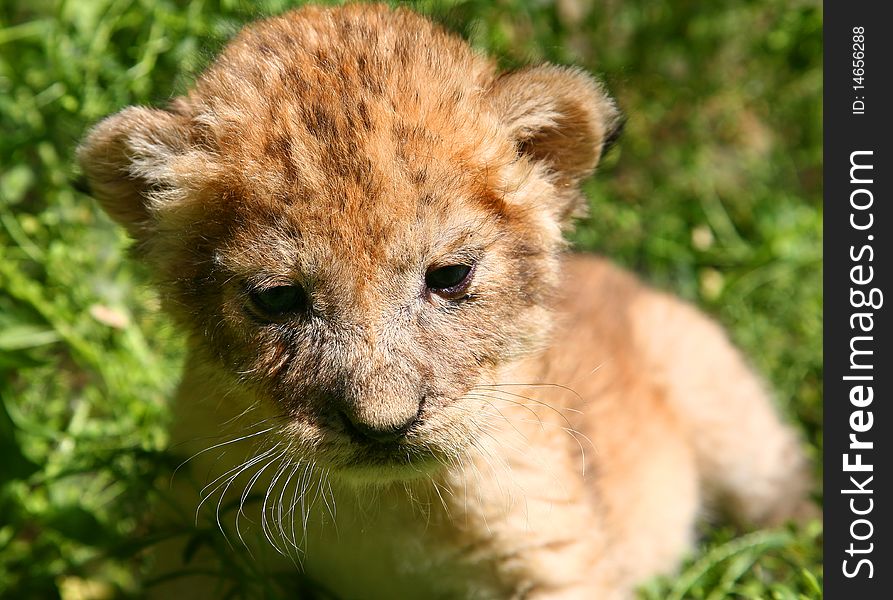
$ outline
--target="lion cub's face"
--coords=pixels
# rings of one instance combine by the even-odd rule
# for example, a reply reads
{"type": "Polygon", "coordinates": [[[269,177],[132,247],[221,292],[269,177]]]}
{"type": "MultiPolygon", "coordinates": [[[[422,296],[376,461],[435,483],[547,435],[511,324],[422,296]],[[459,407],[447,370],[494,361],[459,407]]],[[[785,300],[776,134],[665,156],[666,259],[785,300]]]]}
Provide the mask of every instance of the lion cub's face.
{"type": "Polygon", "coordinates": [[[211,362],[232,384],[272,405],[285,416],[292,448],[339,472],[372,473],[389,478],[414,475],[456,457],[479,436],[487,400],[474,387],[491,382],[500,367],[540,344],[547,326],[562,224],[580,205],[578,182],[592,171],[617,120],[617,110],[590,78],[578,71],[545,66],[503,75],[459,40],[410,12],[356,6],[326,10],[309,8],[255,24],[241,33],[187,95],[163,110],[131,107],[97,125],[80,148],[79,160],[105,210],[129,229],[157,276],[168,309],[191,334],[197,353],[211,362]]]}

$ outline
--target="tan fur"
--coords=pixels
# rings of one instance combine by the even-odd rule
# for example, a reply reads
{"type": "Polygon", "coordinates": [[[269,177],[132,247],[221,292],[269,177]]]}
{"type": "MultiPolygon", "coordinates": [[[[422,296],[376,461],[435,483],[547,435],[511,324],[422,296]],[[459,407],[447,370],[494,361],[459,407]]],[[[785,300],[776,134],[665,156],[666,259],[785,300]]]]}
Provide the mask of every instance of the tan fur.
{"type": "MultiPolygon", "coordinates": [[[[704,506],[723,507],[745,522],[779,522],[801,508],[807,487],[802,456],[792,432],[780,423],[763,388],[716,325],[681,302],[646,287],[600,258],[563,256],[562,228],[585,206],[578,185],[597,165],[603,146],[619,125],[619,113],[600,85],[580,70],[543,65],[505,74],[462,41],[409,11],[359,5],[333,9],[307,8],[254,24],[237,36],[191,91],[165,109],[129,108],[97,125],[79,149],[80,161],[100,202],[136,238],[138,254],[151,266],[169,311],[192,340],[179,408],[179,440],[247,438],[239,444],[262,457],[229,485],[236,498],[251,485],[268,494],[239,530],[255,553],[263,554],[263,538],[299,560],[310,576],[344,598],[623,598],[643,578],[672,570],[690,547],[694,521],[704,506]],[[307,292],[307,310],[274,319],[259,318],[249,303],[252,290],[295,284],[307,292]],[[467,295],[451,299],[425,289],[426,270],[454,264],[475,265],[467,295]],[[347,421],[378,431],[391,430],[412,421],[398,445],[358,441],[347,421]]],[[[209,481],[240,463],[215,449],[196,459],[209,481]]],[[[211,486],[210,508],[227,489],[211,486]]]]}

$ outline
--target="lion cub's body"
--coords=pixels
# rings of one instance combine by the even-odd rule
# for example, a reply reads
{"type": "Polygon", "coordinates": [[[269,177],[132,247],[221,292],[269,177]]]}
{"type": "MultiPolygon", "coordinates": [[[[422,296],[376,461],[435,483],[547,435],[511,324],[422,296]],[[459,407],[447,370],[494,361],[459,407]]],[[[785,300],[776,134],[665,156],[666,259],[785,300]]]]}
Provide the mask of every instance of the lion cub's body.
{"type": "Polygon", "coordinates": [[[178,439],[220,441],[219,451],[200,454],[193,471],[211,483],[202,492],[212,510],[259,489],[263,500],[238,523],[226,522],[256,554],[266,542],[293,556],[312,579],[342,598],[624,598],[643,577],[672,570],[690,546],[695,518],[707,505],[752,523],[779,522],[799,508],[808,485],[796,439],[773,412],[765,391],[715,325],[687,305],[652,290],[600,258],[564,256],[561,229],[584,204],[579,187],[618,128],[619,112],[600,86],[580,71],[544,66],[504,74],[456,38],[407,11],[353,5],[338,9],[305,9],[259,23],[240,34],[190,92],[166,110],[130,108],[98,125],[81,148],[80,159],[95,193],[109,213],[129,228],[164,293],[167,308],[192,339],[179,406],[178,439]],[[272,288],[300,300],[274,314],[256,298],[272,288]],[[432,272],[465,274],[461,283],[439,286],[432,272]],[[239,446],[252,448],[241,472],[239,446]]]}

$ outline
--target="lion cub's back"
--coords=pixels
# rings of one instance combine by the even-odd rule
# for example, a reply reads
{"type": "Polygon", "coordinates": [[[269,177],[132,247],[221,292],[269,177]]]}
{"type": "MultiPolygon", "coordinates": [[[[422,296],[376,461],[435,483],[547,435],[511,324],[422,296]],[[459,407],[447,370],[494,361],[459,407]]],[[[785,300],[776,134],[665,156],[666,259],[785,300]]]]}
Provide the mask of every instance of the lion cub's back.
{"type": "MultiPolygon", "coordinates": [[[[725,331],[707,315],[677,297],[649,288],[632,275],[598,256],[568,256],[565,266],[564,320],[547,355],[543,379],[562,382],[578,392],[581,414],[579,428],[590,436],[596,449],[593,455],[596,488],[617,526],[617,534],[635,539],[634,531],[650,528],[676,538],[671,544],[684,544],[692,533],[683,524],[698,514],[700,503],[747,525],[775,524],[789,518],[805,518],[815,512],[807,496],[810,485],[810,471],[795,430],[782,421],[765,383],[753,372],[742,353],[731,343],[725,331]]],[[[633,552],[649,552],[644,548],[629,548],[633,552]]]]}

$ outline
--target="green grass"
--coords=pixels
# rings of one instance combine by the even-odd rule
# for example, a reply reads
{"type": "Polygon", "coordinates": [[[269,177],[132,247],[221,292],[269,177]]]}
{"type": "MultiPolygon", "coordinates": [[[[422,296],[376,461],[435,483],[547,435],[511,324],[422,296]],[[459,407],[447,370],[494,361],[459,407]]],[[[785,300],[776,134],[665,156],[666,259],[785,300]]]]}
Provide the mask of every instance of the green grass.
{"type": "MultiPolygon", "coordinates": [[[[126,258],[127,241],[89,198],[73,189],[72,150],[90,123],[131,103],[161,104],[186,88],[196,72],[244,21],[285,8],[290,2],[131,0],[7,0],[0,5],[0,514],[0,597],[107,597],[139,593],[150,544],[166,533],[153,528],[152,510],[173,461],[166,449],[169,400],[183,351],[137,266],[126,258]]],[[[799,426],[817,464],[822,448],[821,132],[821,5],[816,1],[693,2],[606,1],[576,22],[547,2],[469,0],[462,2],[423,2],[417,5],[499,57],[506,67],[541,60],[582,65],[603,76],[629,118],[623,139],[587,187],[593,209],[573,236],[579,247],[608,254],[657,284],[698,303],[722,321],[777,391],[779,407],[799,426]]],[[[821,529],[761,531],[741,537],[728,530],[710,530],[678,577],[649,583],[642,591],[644,598],[813,598],[822,596],[821,529]]],[[[230,578],[248,598],[276,591],[241,563],[224,565],[230,578]]]]}

